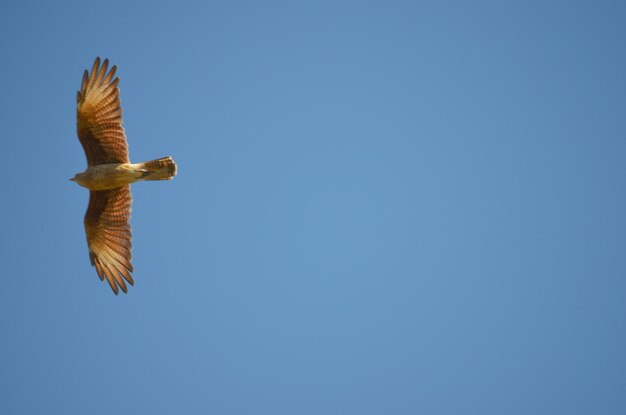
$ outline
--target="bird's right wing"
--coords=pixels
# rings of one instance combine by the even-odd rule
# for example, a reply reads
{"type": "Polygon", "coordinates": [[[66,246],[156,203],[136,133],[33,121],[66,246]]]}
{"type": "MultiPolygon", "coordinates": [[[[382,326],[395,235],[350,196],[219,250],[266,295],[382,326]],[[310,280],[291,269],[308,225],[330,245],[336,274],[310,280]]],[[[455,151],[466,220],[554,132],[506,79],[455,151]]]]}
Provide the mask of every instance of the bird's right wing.
{"type": "Polygon", "coordinates": [[[84,221],[91,263],[95,267],[101,280],[106,278],[114,293],[118,295],[118,285],[126,294],[127,288],[124,279],[133,286],[134,284],[131,274],[133,267],[131,263],[131,230],[130,221],[132,198],[129,185],[109,190],[97,191],[90,191],[90,197],[89,204],[84,221]]]}
{"type": "Polygon", "coordinates": [[[77,133],[86,155],[88,165],[93,165],[113,163],[129,163],[129,158],[127,141],[122,123],[122,112],[118,86],[119,78],[113,78],[117,69],[114,65],[107,75],[108,59],[106,59],[100,67],[100,58],[96,59],[90,74],[85,70],[80,90],[77,94],[77,133]]]}

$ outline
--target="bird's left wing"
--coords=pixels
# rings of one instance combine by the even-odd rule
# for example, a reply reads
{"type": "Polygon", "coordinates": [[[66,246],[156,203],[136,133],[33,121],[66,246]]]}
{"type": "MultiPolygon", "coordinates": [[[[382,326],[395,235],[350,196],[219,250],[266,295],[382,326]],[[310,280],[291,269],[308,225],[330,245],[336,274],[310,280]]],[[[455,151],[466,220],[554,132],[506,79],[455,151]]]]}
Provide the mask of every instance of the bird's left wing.
{"type": "Polygon", "coordinates": [[[85,70],[80,90],[77,94],[77,134],[84,149],[89,167],[93,165],[113,163],[129,163],[129,158],[127,141],[122,123],[122,112],[118,86],[119,78],[113,78],[117,69],[114,65],[107,74],[108,64],[107,58],[100,66],[100,59],[97,57],[90,74],[85,70]]]}
{"type": "Polygon", "coordinates": [[[99,191],[90,191],[90,197],[89,204],[84,221],[91,263],[95,267],[101,280],[106,278],[114,293],[118,295],[118,285],[126,294],[127,288],[124,280],[134,286],[134,282],[131,275],[133,268],[131,261],[131,231],[130,220],[132,200],[130,186],[124,186],[115,189],[99,191]]]}

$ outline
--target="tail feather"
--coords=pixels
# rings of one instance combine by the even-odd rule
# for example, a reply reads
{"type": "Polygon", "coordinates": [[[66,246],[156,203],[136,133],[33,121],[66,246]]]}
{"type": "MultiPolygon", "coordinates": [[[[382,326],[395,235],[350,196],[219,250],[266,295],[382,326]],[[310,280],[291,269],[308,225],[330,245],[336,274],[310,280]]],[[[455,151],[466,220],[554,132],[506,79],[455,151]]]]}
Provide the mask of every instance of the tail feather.
{"type": "Polygon", "coordinates": [[[171,157],[166,157],[158,159],[141,163],[141,168],[144,172],[142,178],[144,180],[170,180],[176,175],[177,171],[177,165],[171,157]]]}

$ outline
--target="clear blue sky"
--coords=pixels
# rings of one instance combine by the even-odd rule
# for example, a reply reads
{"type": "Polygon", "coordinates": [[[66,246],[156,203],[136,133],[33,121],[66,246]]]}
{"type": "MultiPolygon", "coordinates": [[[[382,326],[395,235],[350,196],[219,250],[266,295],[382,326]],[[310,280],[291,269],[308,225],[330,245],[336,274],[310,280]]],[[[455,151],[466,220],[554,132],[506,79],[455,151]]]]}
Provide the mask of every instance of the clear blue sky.
{"type": "Polygon", "coordinates": [[[626,414],[626,5],[619,1],[243,2],[12,2],[0,5],[0,139],[3,146],[0,249],[0,414],[626,414]],[[139,161],[170,155],[179,162],[179,174],[174,181],[135,184],[133,212],[135,287],[117,298],[89,264],[82,220],[89,193],[67,179],[85,168],[85,158],[75,134],[75,96],[83,72],[98,55],[119,66],[121,95],[132,160],[139,161]]]}

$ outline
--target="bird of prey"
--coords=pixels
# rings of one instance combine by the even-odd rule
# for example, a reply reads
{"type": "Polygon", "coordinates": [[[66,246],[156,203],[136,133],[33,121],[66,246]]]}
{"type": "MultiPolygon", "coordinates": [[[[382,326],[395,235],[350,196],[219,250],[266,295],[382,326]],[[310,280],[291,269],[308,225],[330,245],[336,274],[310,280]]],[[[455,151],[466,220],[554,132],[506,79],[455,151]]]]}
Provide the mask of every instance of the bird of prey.
{"type": "Polygon", "coordinates": [[[176,175],[177,167],[171,156],[141,163],[130,163],[128,145],[122,122],[122,112],[118,86],[119,78],[114,78],[117,69],[115,65],[107,73],[109,62],[106,58],[101,66],[99,57],[95,60],[91,73],[85,70],[80,89],[77,94],[77,133],[87,158],[87,168],[84,172],[76,174],[71,180],[90,190],[89,202],[84,221],[90,261],[95,268],[100,279],[106,278],[114,293],[118,294],[119,288],[126,293],[127,289],[125,281],[134,286],[134,281],[131,274],[134,270],[131,261],[131,231],[130,220],[132,199],[130,187],[131,183],[147,180],[170,180],[176,175]]]}

